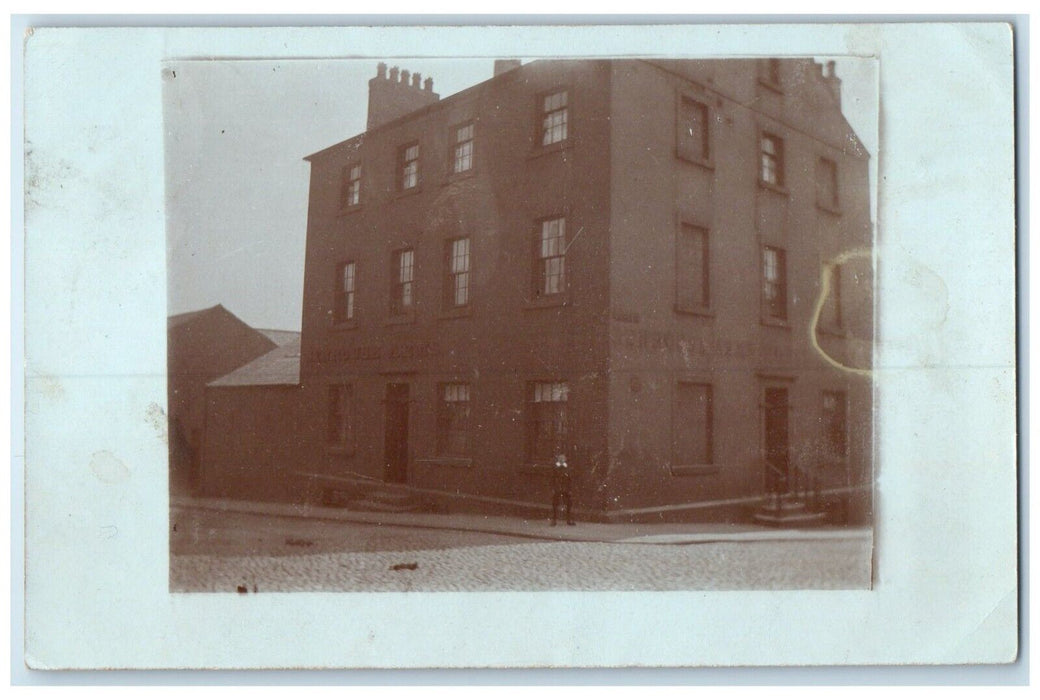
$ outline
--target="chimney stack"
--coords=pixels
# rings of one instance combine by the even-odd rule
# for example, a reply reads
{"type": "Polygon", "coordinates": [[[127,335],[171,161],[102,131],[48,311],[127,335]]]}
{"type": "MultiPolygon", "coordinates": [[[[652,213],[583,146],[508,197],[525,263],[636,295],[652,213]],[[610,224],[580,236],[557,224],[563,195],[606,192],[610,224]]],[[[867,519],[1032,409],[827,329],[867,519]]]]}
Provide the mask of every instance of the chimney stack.
{"type": "Polygon", "coordinates": [[[369,80],[369,94],[367,131],[375,128],[435,102],[439,100],[439,95],[433,92],[433,80],[427,76],[424,84],[420,74],[400,69],[397,65],[387,69],[387,64],[380,62],[377,67],[376,76],[369,80]]]}
{"type": "Polygon", "coordinates": [[[826,62],[825,66],[816,64],[822,78],[827,86],[838,105],[839,109],[841,108],[841,79],[837,77],[835,70],[836,64],[835,60],[831,60],[826,62]]]}
{"type": "Polygon", "coordinates": [[[521,61],[517,59],[496,59],[494,62],[494,77],[513,70],[521,66],[521,61]]]}

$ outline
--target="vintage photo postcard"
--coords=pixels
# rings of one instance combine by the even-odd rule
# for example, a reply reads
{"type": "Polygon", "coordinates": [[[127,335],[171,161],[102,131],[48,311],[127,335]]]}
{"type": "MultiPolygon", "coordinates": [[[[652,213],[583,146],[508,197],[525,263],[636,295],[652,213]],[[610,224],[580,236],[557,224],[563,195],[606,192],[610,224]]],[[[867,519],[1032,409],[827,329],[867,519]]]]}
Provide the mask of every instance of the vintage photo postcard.
{"type": "Polygon", "coordinates": [[[373,668],[1009,662],[1016,656],[1013,80],[1010,31],[1003,25],[628,27],[606,42],[589,27],[466,28],[416,29],[44,30],[26,37],[27,659],[34,668],[373,668]],[[932,45],[982,89],[963,106],[974,118],[948,127],[947,96],[961,84],[944,73],[919,92],[932,45]],[[65,57],[82,52],[107,81],[65,72],[65,57]],[[552,645],[534,645],[517,620],[548,629],[552,645]],[[71,572],[90,589],[89,600],[62,587],[71,572]],[[88,631],[119,618],[119,634],[88,631]]]}
{"type": "MultiPolygon", "coordinates": [[[[427,75],[381,61],[179,61],[163,65],[169,266],[168,387],[171,507],[171,591],[384,590],[620,590],[869,588],[871,584],[874,412],[870,375],[874,317],[870,153],[842,111],[843,83],[835,60],[762,58],[423,61],[427,75]],[[338,80],[342,109],[326,109],[337,128],[351,116],[361,133],[315,148],[314,134],[294,127],[314,116],[313,99],[285,105],[285,90],[330,99],[323,83],[338,80]],[[283,173],[299,170],[302,159],[310,177],[286,188],[283,173]],[[438,94],[439,74],[465,87],[438,94]],[[248,325],[235,311],[268,321],[248,325]]],[[[855,84],[843,88],[869,142],[876,143],[877,88],[875,59],[846,59],[855,84]]]]}

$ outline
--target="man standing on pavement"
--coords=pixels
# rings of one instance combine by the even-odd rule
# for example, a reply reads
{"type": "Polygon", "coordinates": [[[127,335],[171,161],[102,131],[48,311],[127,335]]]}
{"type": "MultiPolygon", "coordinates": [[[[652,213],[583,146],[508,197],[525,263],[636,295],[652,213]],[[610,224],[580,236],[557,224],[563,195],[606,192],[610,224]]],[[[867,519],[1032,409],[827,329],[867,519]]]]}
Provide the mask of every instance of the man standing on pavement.
{"type": "Polygon", "coordinates": [[[551,526],[556,526],[557,520],[557,510],[562,502],[566,510],[566,520],[568,525],[575,525],[572,515],[571,482],[571,476],[566,456],[561,452],[557,454],[553,470],[553,489],[551,526]]]}

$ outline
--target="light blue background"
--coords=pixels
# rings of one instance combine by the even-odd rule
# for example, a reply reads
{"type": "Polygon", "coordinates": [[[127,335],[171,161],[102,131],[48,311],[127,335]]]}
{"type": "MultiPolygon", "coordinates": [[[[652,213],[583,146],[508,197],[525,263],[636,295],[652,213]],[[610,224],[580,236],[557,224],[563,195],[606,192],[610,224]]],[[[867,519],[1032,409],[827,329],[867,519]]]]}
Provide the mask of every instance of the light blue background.
{"type": "Polygon", "coordinates": [[[1004,25],[900,25],[872,26],[589,27],[340,29],[38,30],[28,44],[25,91],[28,195],[26,200],[27,546],[27,658],[37,665],[55,667],[444,666],[949,663],[1010,660],[1014,655],[1017,587],[1015,565],[1013,115],[1010,34],[1004,25]],[[168,595],[166,450],[161,427],[148,417],[165,403],[165,256],[160,64],[163,59],[220,55],[266,57],[413,54],[418,46],[427,55],[779,54],[880,56],[882,103],[878,222],[884,248],[939,275],[948,290],[948,312],[939,326],[919,329],[912,277],[881,278],[879,584],[874,592],[606,593],[506,594],[168,595]],[[93,456],[106,449],[127,465],[128,477],[117,485],[99,481],[89,467],[93,456]],[[907,342],[885,346],[889,334],[907,342]]]}

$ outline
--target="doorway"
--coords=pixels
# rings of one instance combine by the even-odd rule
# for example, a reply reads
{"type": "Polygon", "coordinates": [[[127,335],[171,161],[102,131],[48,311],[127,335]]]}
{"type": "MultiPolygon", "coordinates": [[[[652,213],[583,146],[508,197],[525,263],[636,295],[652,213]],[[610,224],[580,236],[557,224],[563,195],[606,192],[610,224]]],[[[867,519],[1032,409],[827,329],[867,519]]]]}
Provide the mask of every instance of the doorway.
{"type": "Polygon", "coordinates": [[[385,441],[384,480],[393,483],[407,483],[408,446],[409,392],[409,384],[389,383],[386,388],[385,405],[385,441]]]}
{"type": "Polygon", "coordinates": [[[788,489],[789,455],[789,404],[788,389],[779,387],[766,387],[764,391],[764,433],[765,477],[767,493],[785,493],[788,489]]]}

